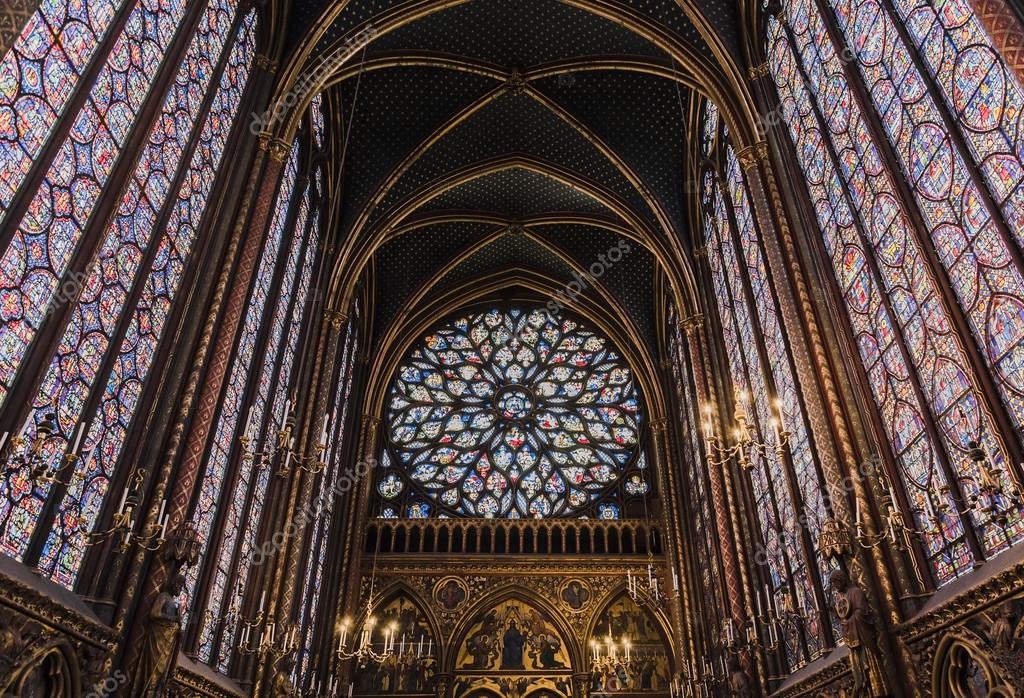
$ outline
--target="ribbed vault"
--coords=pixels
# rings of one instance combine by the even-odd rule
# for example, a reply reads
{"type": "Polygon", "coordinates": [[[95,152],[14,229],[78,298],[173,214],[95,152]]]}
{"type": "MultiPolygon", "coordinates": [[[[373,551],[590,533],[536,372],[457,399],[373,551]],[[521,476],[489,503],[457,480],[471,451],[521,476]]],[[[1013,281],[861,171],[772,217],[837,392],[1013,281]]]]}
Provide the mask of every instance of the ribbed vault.
{"type": "Polygon", "coordinates": [[[694,285],[690,264],[686,171],[692,151],[687,125],[699,93],[716,95],[727,120],[739,118],[736,141],[744,141],[745,91],[725,87],[737,83],[735,65],[742,64],[734,4],[723,2],[580,0],[345,0],[336,3],[304,2],[297,6],[278,94],[307,75],[315,75],[314,87],[328,92],[336,109],[344,168],[335,214],[337,259],[328,293],[345,307],[364,284],[373,299],[373,333],[381,339],[448,289],[489,283],[508,270],[543,276],[554,293],[623,239],[631,252],[588,285],[588,299],[619,312],[642,347],[654,348],[661,288],[671,289],[682,307],[693,307],[694,285]]]}

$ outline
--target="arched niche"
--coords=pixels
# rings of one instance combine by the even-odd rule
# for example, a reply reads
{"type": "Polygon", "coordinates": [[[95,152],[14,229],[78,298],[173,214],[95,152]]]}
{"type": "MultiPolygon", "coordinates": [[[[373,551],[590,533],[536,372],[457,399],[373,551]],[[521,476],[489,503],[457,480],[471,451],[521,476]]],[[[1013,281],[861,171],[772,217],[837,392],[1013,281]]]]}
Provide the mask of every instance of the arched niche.
{"type": "Polygon", "coordinates": [[[465,620],[454,632],[446,671],[455,677],[454,698],[468,698],[482,693],[521,698],[536,694],[555,697],[571,695],[574,660],[577,645],[563,618],[546,601],[519,590],[507,590],[501,594],[482,600],[466,613],[465,620]]]}
{"type": "MultiPolygon", "coordinates": [[[[55,642],[43,644],[35,649],[27,659],[12,669],[7,680],[0,679],[0,688],[3,696],[10,696],[20,698],[34,698],[38,696],[51,696],[61,698],[78,698],[81,694],[79,670],[79,660],[73,648],[63,639],[55,642]]],[[[114,691],[120,685],[120,681],[112,680],[114,691]]]]}
{"type": "Polygon", "coordinates": [[[392,653],[384,662],[368,662],[353,667],[354,695],[362,696],[403,695],[434,695],[434,677],[443,649],[438,640],[439,635],[434,620],[426,611],[426,607],[414,593],[402,584],[384,591],[374,609],[375,622],[372,638],[374,649],[381,652],[389,630],[393,632],[392,653]]]}
{"type": "Polygon", "coordinates": [[[634,694],[668,695],[674,664],[670,641],[663,618],[647,609],[639,607],[623,589],[608,600],[592,622],[587,637],[587,657],[589,662],[596,651],[607,656],[609,636],[621,658],[625,653],[624,640],[628,640],[631,662],[628,668],[607,669],[593,675],[590,692],[634,694]]]}
{"type": "Polygon", "coordinates": [[[986,642],[965,628],[958,628],[945,635],[938,645],[933,663],[932,682],[932,695],[936,698],[1019,698],[1020,692],[1005,679],[986,647],[986,642]]]}

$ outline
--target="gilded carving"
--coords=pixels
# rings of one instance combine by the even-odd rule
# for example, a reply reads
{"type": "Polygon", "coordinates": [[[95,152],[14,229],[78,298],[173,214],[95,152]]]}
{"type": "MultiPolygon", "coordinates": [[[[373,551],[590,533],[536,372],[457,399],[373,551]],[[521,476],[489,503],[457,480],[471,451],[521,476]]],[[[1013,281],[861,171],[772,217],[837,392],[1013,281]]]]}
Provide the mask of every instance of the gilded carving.
{"type": "Polygon", "coordinates": [[[172,671],[172,667],[176,660],[180,633],[181,611],[179,599],[186,583],[183,575],[178,574],[168,580],[164,588],[153,601],[147,617],[140,660],[136,668],[132,688],[129,694],[132,698],[159,698],[165,694],[172,671]]]}

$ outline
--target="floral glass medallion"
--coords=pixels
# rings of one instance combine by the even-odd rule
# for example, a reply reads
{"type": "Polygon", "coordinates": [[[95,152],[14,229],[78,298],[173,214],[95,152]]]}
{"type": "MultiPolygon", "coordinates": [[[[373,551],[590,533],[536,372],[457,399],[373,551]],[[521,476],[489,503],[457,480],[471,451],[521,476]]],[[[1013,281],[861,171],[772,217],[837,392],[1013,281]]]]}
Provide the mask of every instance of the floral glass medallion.
{"type": "Polygon", "coordinates": [[[461,315],[422,339],[401,365],[390,394],[388,417],[390,445],[401,468],[418,489],[454,514],[485,517],[564,517],[579,513],[620,481],[626,468],[636,459],[640,441],[641,405],[632,372],[606,339],[567,315],[556,319],[543,309],[494,309],[461,315]]]}

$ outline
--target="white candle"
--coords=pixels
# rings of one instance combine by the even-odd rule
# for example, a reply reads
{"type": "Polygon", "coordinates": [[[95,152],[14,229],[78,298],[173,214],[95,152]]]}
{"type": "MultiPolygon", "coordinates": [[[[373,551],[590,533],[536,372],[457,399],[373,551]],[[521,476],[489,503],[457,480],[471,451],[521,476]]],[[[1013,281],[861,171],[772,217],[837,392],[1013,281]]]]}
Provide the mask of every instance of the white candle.
{"type": "Polygon", "coordinates": [[[323,424],[319,444],[326,445],[329,426],[333,416],[333,414],[329,414],[325,416],[323,424]]]}
{"type": "Polygon", "coordinates": [[[161,529],[160,540],[167,540],[167,528],[169,517],[169,515],[164,514],[161,520],[161,529]]]}
{"type": "Polygon", "coordinates": [[[163,521],[164,517],[165,509],[167,501],[165,498],[161,503],[160,509],[158,515],[158,521],[163,521]]]}
{"type": "Polygon", "coordinates": [[[857,529],[860,529],[862,525],[862,517],[860,499],[855,497],[855,522],[857,529]]]}
{"type": "Polygon", "coordinates": [[[679,591],[679,583],[677,571],[673,567],[672,571],[673,581],[673,590],[677,592],[679,591]]]}
{"type": "Polygon", "coordinates": [[[123,513],[124,507],[128,493],[128,489],[126,486],[123,491],[122,496],[118,508],[118,514],[123,513]]]}
{"type": "Polygon", "coordinates": [[[247,417],[244,429],[244,434],[247,438],[251,434],[251,430],[253,418],[253,406],[250,406],[247,415],[247,417]]]}
{"type": "Polygon", "coordinates": [[[354,684],[350,682],[348,689],[348,697],[351,698],[353,694],[354,688],[354,684]]]}
{"type": "Polygon", "coordinates": [[[5,445],[7,440],[9,436],[9,432],[5,431],[1,436],[0,434],[0,449],[1,451],[4,445],[5,445]]]}
{"type": "Polygon", "coordinates": [[[755,590],[755,596],[756,600],[757,612],[759,617],[764,615],[762,605],[761,597],[759,592],[755,590]]]}
{"type": "Polygon", "coordinates": [[[428,644],[427,655],[428,657],[432,655],[432,642],[433,644],[432,638],[433,637],[429,638],[428,644]]]}
{"type": "Polygon", "coordinates": [[[71,454],[77,454],[84,433],[84,429],[85,425],[84,422],[80,422],[77,427],[75,439],[72,447],[70,451],[71,454]]]}
{"type": "Polygon", "coordinates": [[[291,447],[290,449],[291,442],[289,442],[289,447],[286,451],[285,459],[283,467],[283,470],[286,471],[289,469],[290,462],[292,454],[291,447]]]}
{"type": "Polygon", "coordinates": [[[400,643],[400,650],[399,654],[404,656],[405,651],[406,637],[407,636],[403,633],[400,643]]]}
{"type": "Polygon", "coordinates": [[[259,612],[262,613],[264,609],[265,605],[266,595],[266,591],[264,590],[261,596],[261,599],[259,607],[259,612]]]}
{"type": "Polygon", "coordinates": [[[282,423],[285,421],[290,413],[291,403],[291,398],[287,398],[285,403],[283,415],[282,419],[282,423]]]}

